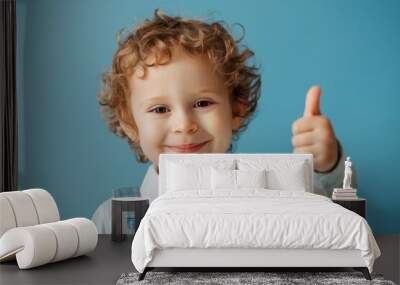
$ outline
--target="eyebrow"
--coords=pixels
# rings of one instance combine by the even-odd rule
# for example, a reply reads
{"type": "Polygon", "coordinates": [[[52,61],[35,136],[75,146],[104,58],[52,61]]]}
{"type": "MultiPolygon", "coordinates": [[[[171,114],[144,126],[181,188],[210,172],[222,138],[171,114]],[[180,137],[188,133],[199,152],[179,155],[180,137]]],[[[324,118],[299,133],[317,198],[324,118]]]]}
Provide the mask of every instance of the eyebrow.
{"type": "MultiPolygon", "coordinates": [[[[143,100],[140,104],[140,106],[151,104],[154,101],[169,99],[169,96],[165,95],[163,96],[156,96],[143,100]]],[[[210,93],[218,95],[220,93],[216,90],[208,89],[202,89],[196,92],[191,93],[193,94],[197,94],[210,93]]]]}
{"type": "Polygon", "coordinates": [[[156,101],[164,99],[168,99],[168,96],[156,96],[152,97],[148,99],[143,100],[140,104],[140,106],[151,104],[154,101],[156,101]]]}
{"type": "Polygon", "coordinates": [[[217,94],[220,93],[216,90],[210,89],[202,89],[197,92],[195,92],[200,94],[201,93],[213,93],[217,94]]]}

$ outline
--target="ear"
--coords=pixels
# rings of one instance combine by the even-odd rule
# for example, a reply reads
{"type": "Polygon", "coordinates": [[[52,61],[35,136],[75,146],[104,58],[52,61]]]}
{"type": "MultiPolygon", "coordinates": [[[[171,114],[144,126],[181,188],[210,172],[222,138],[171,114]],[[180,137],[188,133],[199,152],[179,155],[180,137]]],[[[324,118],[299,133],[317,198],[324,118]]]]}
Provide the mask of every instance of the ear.
{"type": "Polygon", "coordinates": [[[133,142],[138,143],[139,139],[138,132],[136,128],[129,123],[127,123],[121,120],[119,120],[120,125],[123,130],[125,133],[133,142]]]}
{"type": "Polygon", "coordinates": [[[233,102],[232,115],[232,129],[234,130],[238,130],[236,129],[240,128],[246,110],[246,106],[244,104],[237,102],[233,102]]]}
{"type": "Polygon", "coordinates": [[[242,118],[238,116],[234,117],[232,117],[232,129],[235,130],[236,130],[241,126],[242,118]]]}
{"type": "Polygon", "coordinates": [[[118,112],[117,110],[117,117],[119,122],[122,129],[125,133],[133,142],[138,143],[139,141],[139,137],[137,128],[133,118],[132,115],[128,114],[126,110],[121,110],[118,112]]]}

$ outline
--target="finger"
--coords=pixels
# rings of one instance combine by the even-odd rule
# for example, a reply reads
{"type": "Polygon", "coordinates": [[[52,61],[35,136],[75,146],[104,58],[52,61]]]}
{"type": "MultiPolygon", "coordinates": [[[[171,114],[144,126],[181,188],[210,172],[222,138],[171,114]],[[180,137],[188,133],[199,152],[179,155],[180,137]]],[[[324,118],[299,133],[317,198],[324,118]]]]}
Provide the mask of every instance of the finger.
{"type": "Polygon", "coordinates": [[[318,86],[312,86],[308,91],[306,98],[304,114],[304,117],[316,116],[321,115],[320,108],[320,104],[321,88],[318,86]]]}
{"type": "Polygon", "coordinates": [[[314,154],[315,150],[315,149],[313,145],[308,145],[310,146],[298,147],[297,147],[293,149],[293,153],[298,154],[311,154],[316,155],[314,154]]]}
{"type": "Polygon", "coordinates": [[[321,153],[321,149],[319,145],[317,144],[312,144],[314,145],[310,145],[301,147],[297,147],[293,149],[293,153],[298,154],[311,154],[313,155],[314,165],[314,169],[315,167],[316,160],[320,158],[321,153]]]}
{"type": "Polygon", "coordinates": [[[323,144],[317,143],[313,143],[315,144],[299,147],[294,148],[293,152],[296,153],[312,153],[314,156],[314,158],[318,157],[322,154],[323,154],[324,147],[323,144]]]}
{"type": "Polygon", "coordinates": [[[295,121],[292,125],[292,134],[295,135],[300,133],[313,131],[315,129],[320,125],[320,117],[302,117],[295,121]]]}
{"type": "Polygon", "coordinates": [[[292,137],[292,144],[294,148],[309,146],[315,143],[316,140],[314,132],[303,132],[292,137]]]}
{"type": "Polygon", "coordinates": [[[315,146],[314,161],[314,169],[318,171],[323,172],[332,169],[332,168],[335,164],[337,160],[337,152],[336,148],[334,151],[329,151],[334,147],[331,147],[325,144],[319,144],[315,146]]]}

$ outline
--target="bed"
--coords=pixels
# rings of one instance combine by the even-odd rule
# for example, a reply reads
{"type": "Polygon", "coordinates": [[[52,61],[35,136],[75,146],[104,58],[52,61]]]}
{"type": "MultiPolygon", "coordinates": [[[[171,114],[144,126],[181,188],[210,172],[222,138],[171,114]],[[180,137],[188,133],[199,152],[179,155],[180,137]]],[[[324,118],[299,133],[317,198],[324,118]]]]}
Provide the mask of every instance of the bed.
{"type": "Polygon", "coordinates": [[[370,275],[375,259],[381,255],[369,225],[364,218],[332,202],[329,198],[313,193],[313,162],[312,155],[306,154],[161,154],[159,161],[159,196],[151,205],[141,222],[132,242],[132,262],[140,274],[139,280],[143,279],[147,271],[157,268],[191,267],[200,268],[236,268],[241,271],[247,268],[294,267],[351,267],[362,271],[366,279],[371,279],[370,275]]]}

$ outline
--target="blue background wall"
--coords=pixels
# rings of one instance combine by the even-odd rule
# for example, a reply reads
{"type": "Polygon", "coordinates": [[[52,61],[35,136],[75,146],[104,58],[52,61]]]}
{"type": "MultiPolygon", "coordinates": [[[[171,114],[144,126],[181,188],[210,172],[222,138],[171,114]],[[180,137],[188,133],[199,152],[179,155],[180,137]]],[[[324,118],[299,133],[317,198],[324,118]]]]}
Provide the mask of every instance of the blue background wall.
{"type": "MultiPolygon", "coordinates": [[[[20,188],[41,187],[51,191],[58,204],[63,219],[78,216],[90,217],[97,206],[111,195],[111,189],[129,185],[140,185],[148,165],[137,163],[126,142],[111,133],[102,119],[96,99],[100,86],[101,73],[110,67],[112,56],[116,49],[115,32],[124,27],[129,28],[147,18],[151,18],[156,7],[167,13],[211,20],[224,20],[229,24],[240,22],[246,29],[245,43],[256,52],[256,63],[261,63],[263,82],[262,97],[256,117],[238,142],[236,152],[291,152],[291,123],[303,114],[305,94],[310,85],[317,84],[323,87],[322,112],[330,118],[347,153],[352,156],[359,178],[359,195],[368,199],[368,220],[374,232],[383,234],[400,233],[399,149],[400,143],[400,96],[399,92],[400,58],[400,1],[343,0],[331,1],[200,1],[121,1],[95,0],[41,1],[17,0],[17,90],[19,102],[19,164],[20,188]]],[[[239,30],[234,28],[234,34],[239,35],[239,30]]]]}

